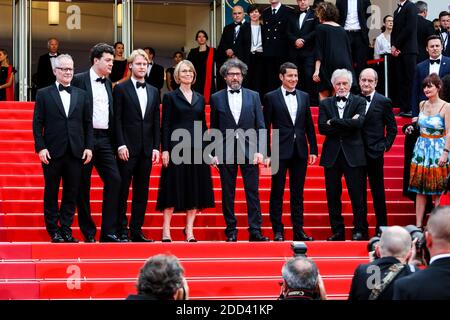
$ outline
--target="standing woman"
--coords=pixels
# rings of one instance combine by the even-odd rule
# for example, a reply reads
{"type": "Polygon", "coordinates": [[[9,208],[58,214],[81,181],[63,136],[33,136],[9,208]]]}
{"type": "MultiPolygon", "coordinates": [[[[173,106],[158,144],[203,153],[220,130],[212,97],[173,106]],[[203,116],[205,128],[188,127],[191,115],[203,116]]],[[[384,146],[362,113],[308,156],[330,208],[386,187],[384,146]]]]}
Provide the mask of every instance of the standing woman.
{"type": "Polygon", "coordinates": [[[184,59],[184,57],[183,52],[179,51],[176,51],[173,55],[173,62],[174,62],[173,66],[167,69],[166,72],[166,84],[169,92],[173,91],[179,87],[179,84],[177,84],[174,78],[174,71],[177,64],[184,59]]]}
{"type": "Polygon", "coordinates": [[[199,46],[190,50],[187,59],[192,62],[197,72],[197,76],[193,89],[197,92],[203,95],[205,100],[206,104],[209,104],[211,93],[214,93],[216,88],[215,84],[214,73],[214,68],[216,51],[215,48],[209,47],[206,43],[208,39],[207,33],[203,30],[199,30],[196,34],[196,40],[199,46]]]}
{"type": "Polygon", "coordinates": [[[8,55],[7,51],[4,49],[0,49],[0,68],[1,66],[0,73],[0,101],[14,101],[14,77],[15,69],[9,64],[8,55]]]}
{"type": "Polygon", "coordinates": [[[114,57],[113,66],[109,77],[114,86],[128,79],[131,75],[131,73],[127,67],[127,60],[124,56],[124,44],[121,42],[116,42],[114,45],[114,57]]]}
{"type": "Polygon", "coordinates": [[[388,15],[383,18],[383,25],[381,29],[382,33],[378,36],[377,37],[375,41],[374,52],[374,59],[380,59],[381,54],[382,55],[391,54],[391,36],[393,25],[393,17],[390,15],[388,15]]]}
{"type": "Polygon", "coordinates": [[[352,63],[352,59],[350,41],[344,28],[338,24],[339,12],[336,6],[329,2],[322,2],[317,5],[316,14],[320,23],[316,28],[316,34],[315,71],[313,75],[313,81],[318,83],[320,100],[333,95],[333,87],[331,83],[331,74],[337,69],[346,69],[350,71],[354,74],[352,63]]]}
{"type": "Polygon", "coordinates": [[[187,242],[196,242],[193,232],[193,226],[197,211],[207,208],[214,207],[214,198],[210,168],[203,160],[203,141],[194,141],[194,138],[199,139],[203,138],[194,135],[194,125],[201,126],[201,133],[207,132],[205,113],[205,101],[202,95],[194,91],[192,87],[196,79],[196,72],[192,63],[188,60],[183,60],[175,67],[174,79],[181,86],[174,91],[168,93],[164,96],[162,110],[162,133],[161,137],[162,147],[162,168],[156,209],[164,212],[163,233],[162,242],[171,242],[170,225],[172,212],[187,212],[186,225],[184,230],[187,242]],[[188,143],[183,136],[180,141],[171,141],[172,134],[176,129],[181,129],[190,133],[190,139],[188,143]],[[184,148],[180,153],[179,149],[181,143],[184,148]],[[176,146],[178,150],[171,151],[176,146]]]}
{"type": "Polygon", "coordinates": [[[422,227],[425,210],[427,195],[433,195],[435,206],[439,205],[440,196],[445,189],[445,184],[446,178],[450,171],[448,161],[448,157],[450,146],[450,105],[439,97],[439,92],[442,87],[442,82],[437,74],[433,73],[425,78],[422,83],[423,90],[427,100],[420,102],[420,111],[417,123],[419,127],[420,133],[415,145],[410,170],[410,176],[409,191],[416,193],[416,227],[422,227]]]}
{"type": "Polygon", "coordinates": [[[260,93],[260,96],[264,91],[263,84],[265,79],[264,75],[264,71],[263,52],[262,40],[261,15],[256,5],[252,4],[247,7],[247,13],[250,18],[250,35],[248,40],[249,44],[247,46],[249,49],[248,65],[247,84],[248,88],[260,93]]]}

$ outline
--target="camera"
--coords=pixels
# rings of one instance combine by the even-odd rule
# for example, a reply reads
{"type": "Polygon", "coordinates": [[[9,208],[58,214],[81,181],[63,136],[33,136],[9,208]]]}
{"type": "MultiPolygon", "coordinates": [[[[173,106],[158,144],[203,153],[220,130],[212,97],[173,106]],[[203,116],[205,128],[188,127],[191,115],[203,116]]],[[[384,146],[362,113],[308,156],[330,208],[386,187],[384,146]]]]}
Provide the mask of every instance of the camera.
{"type": "Polygon", "coordinates": [[[306,257],[307,247],[305,243],[303,242],[297,241],[295,241],[291,243],[291,248],[294,254],[294,257],[301,256],[302,256],[306,257]]]}

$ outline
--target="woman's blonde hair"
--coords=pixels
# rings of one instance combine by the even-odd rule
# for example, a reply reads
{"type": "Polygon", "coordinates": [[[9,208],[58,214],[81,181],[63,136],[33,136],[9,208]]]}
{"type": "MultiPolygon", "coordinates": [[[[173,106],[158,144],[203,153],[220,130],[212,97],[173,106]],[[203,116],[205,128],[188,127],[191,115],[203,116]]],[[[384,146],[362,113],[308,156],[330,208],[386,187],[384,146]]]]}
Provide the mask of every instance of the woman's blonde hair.
{"type": "Polygon", "coordinates": [[[194,75],[193,78],[192,84],[194,84],[196,80],[197,74],[194,65],[188,60],[181,60],[176,66],[174,70],[174,78],[176,83],[179,84],[180,84],[180,77],[179,79],[180,70],[183,65],[187,66],[190,70],[192,70],[194,75]]]}

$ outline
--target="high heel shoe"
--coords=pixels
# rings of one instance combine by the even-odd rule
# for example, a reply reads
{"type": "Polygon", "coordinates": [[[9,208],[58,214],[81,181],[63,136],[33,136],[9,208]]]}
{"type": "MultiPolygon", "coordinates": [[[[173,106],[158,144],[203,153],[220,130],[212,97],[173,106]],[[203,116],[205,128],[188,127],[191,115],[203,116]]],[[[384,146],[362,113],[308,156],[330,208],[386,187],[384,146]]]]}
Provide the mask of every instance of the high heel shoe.
{"type": "Polygon", "coordinates": [[[170,238],[162,238],[162,242],[172,242],[172,239],[170,238]]]}
{"type": "MultiPolygon", "coordinates": [[[[194,238],[196,237],[192,236],[188,238],[187,237],[186,242],[199,242],[194,238]]],[[[185,236],[187,235],[186,232],[186,227],[185,229],[184,227],[183,232],[185,236]]]]}

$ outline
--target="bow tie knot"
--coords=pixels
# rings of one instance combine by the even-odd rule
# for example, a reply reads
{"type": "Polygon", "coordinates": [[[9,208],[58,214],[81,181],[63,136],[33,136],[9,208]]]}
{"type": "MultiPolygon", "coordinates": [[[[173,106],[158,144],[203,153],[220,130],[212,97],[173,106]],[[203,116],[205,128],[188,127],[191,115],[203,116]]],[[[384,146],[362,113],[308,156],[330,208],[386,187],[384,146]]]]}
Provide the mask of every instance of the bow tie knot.
{"type": "Polygon", "coordinates": [[[72,90],[73,89],[69,86],[64,86],[61,84],[60,83],[58,87],[59,91],[64,91],[64,90],[70,94],[72,90]]]}
{"type": "Polygon", "coordinates": [[[136,83],[136,87],[137,89],[141,88],[145,88],[146,87],[146,83],[145,82],[141,82],[137,81],[136,83]]]}
{"type": "Polygon", "coordinates": [[[300,10],[299,13],[302,14],[306,14],[308,10],[300,10]]]}
{"type": "Polygon", "coordinates": [[[235,90],[232,89],[228,91],[232,94],[236,93],[239,94],[240,92],[240,90],[239,89],[235,90]]]}
{"type": "Polygon", "coordinates": [[[237,26],[241,26],[242,24],[242,22],[235,22],[236,27],[237,26]]]}
{"type": "Polygon", "coordinates": [[[371,96],[369,95],[365,96],[367,95],[362,95],[360,96],[366,100],[366,101],[370,103],[371,101],[371,96]]]}
{"type": "Polygon", "coordinates": [[[296,95],[296,91],[295,90],[290,92],[288,91],[286,91],[285,95],[287,96],[291,95],[295,96],[296,95]]]}
{"type": "Polygon", "coordinates": [[[402,8],[403,6],[403,4],[399,3],[397,4],[398,8],[402,8]]]}
{"type": "Polygon", "coordinates": [[[441,60],[439,59],[431,60],[430,58],[430,64],[433,65],[434,63],[439,64],[440,64],[441,60]]]}
{"type": "Polygon", "coordinates": [[[101,84],[105,84],[106,80],[106,78],[102,78],[100,77],[96,79],[96,82],[100,82],[101,84]]]}
{"type": "Polygon", "coordinates": [[[337,102],[347,102],[347,98],[343,96],[337,96],[336,98],[337,102]]]}

